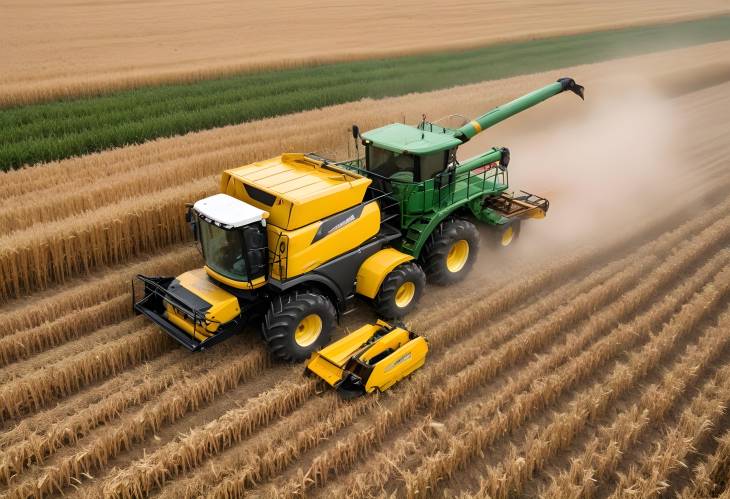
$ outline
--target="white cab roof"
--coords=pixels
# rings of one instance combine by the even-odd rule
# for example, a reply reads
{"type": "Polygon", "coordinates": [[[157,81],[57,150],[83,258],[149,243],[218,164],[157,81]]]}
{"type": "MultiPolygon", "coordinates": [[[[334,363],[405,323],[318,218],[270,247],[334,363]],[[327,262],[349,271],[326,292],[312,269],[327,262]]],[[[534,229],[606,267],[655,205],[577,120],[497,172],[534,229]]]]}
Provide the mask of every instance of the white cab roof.
{"type": "Polygon", "coordinates": [[[226,194],[217,194],[197,201],[194,205],[194,209],[203,216],[221,224],[232,227],[241,227],[251,223],[261,221],[268,213],[260,209],[226,194]]]}

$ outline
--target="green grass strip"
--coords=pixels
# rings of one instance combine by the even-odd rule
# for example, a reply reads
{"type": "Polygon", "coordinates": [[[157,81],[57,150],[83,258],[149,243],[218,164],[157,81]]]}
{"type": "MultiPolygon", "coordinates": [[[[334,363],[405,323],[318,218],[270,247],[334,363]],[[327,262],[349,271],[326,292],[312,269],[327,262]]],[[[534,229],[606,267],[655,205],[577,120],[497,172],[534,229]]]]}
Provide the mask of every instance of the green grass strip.
{"type": "Polygon", "coordinates": [[[35,104],[0,110],[0,169],[12,169],[22,165],[59,159],[169,136],[358,100],[365,97],[378,98],[427,91],[570,66],[730,39],[730,15],[699,20],[499,44],[470,50],[332,64],[246,74],[185,84],[174,84],[140,88],[102,96],[35,104]]]}

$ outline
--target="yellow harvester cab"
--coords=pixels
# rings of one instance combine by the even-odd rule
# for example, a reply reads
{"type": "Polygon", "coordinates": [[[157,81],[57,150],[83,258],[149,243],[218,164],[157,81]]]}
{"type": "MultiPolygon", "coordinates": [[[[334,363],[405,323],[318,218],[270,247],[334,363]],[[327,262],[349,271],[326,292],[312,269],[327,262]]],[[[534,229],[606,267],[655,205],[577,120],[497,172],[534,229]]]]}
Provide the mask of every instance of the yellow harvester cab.
{"type": "Polygon", "coordinates": [[[370,188],[371,180],[318,158],[300,154],[286,154],[223,172],[220,193],[198,201],[189,210],[188,219],[203,254],[205,266],[174,278],[138,276],[145,286],[144,297],[135,303],[135,309],[157,323],[175,339],[192,350],[200,350],[221,341],[253,321],[260,321],[264,338],[274,355],[287,360],[302,360],[329,342],[331,329],[356,294],[372,302],[383,318],[400,318],[414,307],[425,285],[425,276],[412,257],[396,250],[389,245],[400,237],[400,232],[383,221],[381,210],[382,197],[370,188]]]}

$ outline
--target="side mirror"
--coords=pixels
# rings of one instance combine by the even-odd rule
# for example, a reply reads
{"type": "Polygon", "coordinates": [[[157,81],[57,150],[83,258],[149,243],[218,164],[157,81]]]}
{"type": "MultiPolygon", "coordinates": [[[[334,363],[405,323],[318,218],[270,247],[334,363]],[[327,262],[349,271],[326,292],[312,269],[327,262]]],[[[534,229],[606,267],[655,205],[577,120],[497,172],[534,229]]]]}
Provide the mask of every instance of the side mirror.
{"type": "Polygon", "coordinates": [[[509,149],[505,147],[501,149],[502,155],[498,166],[499,166],[500,170],[505,171],[507,168],[510,162],[510,157],[511,157],[509,149]]]}
{"type": "Polygon", "coordinates": [[[186,206],[187,210],[185,215],[185,219],[191,230],[194,240],[198,241],[197,240],[197,220],[193,209],[193,205],[187,202],[186,206]]]}
{"type": "Polygon", "coordinates": [[[353,124],[352,127],[352,133],[353,139],[357,140],[360,136],[360,133],[359,128],[357,125],[353,124]]]}

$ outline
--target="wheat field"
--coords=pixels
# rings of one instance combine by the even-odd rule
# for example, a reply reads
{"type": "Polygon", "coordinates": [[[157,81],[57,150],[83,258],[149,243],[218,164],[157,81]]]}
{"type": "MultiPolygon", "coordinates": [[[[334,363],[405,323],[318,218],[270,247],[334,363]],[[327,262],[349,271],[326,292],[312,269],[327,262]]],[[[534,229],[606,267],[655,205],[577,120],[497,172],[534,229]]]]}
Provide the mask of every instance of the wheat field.
{"type": "Polygon", "coordinates": [[[606,2],[592,1],[522,2],[519,11],[502,1],[433,3],[411,0],[394,3],[381,0],[364,4],[350,0],[345,2],[272,1],[247,5],[233,0],[183,3],[160,0],[145,2],[142,16],[139,4],[124,2],[76,2],[69,0],[47,2],[29,1],[3,4],[4,15],[0,17],[0,46],[4,47],[0,67],[0,107],[64,97],[93,94],[144,85],[208,78],[248,70],[289,67],[305,63],[339,61],[477,46],[489,43],[682,20],[730,12],[730,7],[722,0],[696,0],[688,10],[686,2],[653,0],[606,2]]]}
{"type": "MultiPolygon", "coordinates": [[[[730,174],[728,170],[730,83],[707,76],[724,74],[730,43],[723,43],[378,101],[365,101],[148,143],[1,174],[0,259],[0,496],[11,498],[44,497],[305,497],[651,497],[674,494],[685,498],[727,494],[730,463],[730,361],[730,174]],[[549,196],[553,205],[546,221],[535,222],[512,255],[483,254],[476,271],[458,288],[429,287],[417,312],[408,317],[408,326],[429,339],[431,350],[425,367],[384,394],[347,401],[302,375],[302,368],[272,362],[254,330],[230,339],[225,346],[192,356],[130,310],[130,278],[137,273],[172,275],[202,264],[181,217],[183,203],[215,191],[220,169],[290,150],[313,150],[347,156],[347,127],[355,121],[364,129],[395,120],[460,113],[471,115],[567,73],[587,87],[586,103],[564,95],[470,143],[466,154],[500,143],[512,147],[515,180],[549,196]]],[[[354,327],[373,316],[365,304],[343,326],[354,327]]]]}

